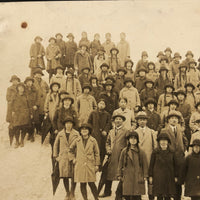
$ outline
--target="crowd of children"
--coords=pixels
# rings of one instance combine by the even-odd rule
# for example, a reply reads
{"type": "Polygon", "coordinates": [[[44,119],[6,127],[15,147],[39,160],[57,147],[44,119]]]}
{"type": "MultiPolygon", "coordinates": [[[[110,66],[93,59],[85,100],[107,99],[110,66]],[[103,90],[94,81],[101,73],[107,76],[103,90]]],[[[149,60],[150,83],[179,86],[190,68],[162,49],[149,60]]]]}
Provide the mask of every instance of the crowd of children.
{"type": "Polygon", "coordinates": [[[29,141],[34,142],[34,134],[43,135],[46,123],[48,120],[53,163],[58,162],[60,175],[63,180],[66,192],[65,200],[74,200],[76,183],[80,183],[80,188],[83,199],[87,200],[87,184],[89,185],[95,200],[111,196],[112,181],[119,181],[116,193],[115,200],[140,200],[141,196],[148,193],[150,199],[170,199],[181,200],[182,187],[185,183],[185,196],[190,196],[194,200],[200,200],[200,71],[200,67],[194,59],[194,54],[190,50],[185,54],[186,59],[181,62],[182,56],[176,51],[172,57],[172,51],[169,47],[157,54],[158,61],[153,62],[148,60],[148,53],[144,50],[134,72],[133,68],[134,64],[130,57],[130,49],[125,33],[120,33],[120,42],[116,45],[112,42],[110,32],[105,35],[106,41],[101,44],[99,34],[95,34],[92,43],[88,40],[87,33],[83,32],[78,46],[72,33],[67,34],[68,42],[63,41],[63,35],[59,33],[49,39],[49,46],[45,49],[42,44],[42,37],[36,36],[30,50],[30,74],[22,83],[18,76],[13,75],[10,81],[12,85],[8,88],[6,97],[8,106],[6,120],[9,124],[8,130],[11,146],[15,137],[15,148],[23,147],[26,133],[29,141]],[[98,171],[102,172],[103,181],[105,188],[102,195],[100,186],[96,186],[96,175],[98,171]],[[49,83],[42,79],[44,69],[49,73],[49,83]],[[71,180],[71,189],[69,189],[69,180],[71,180]],[[185,157],[187,151],[190,156],[185,157]],[[146,182],[149,187],[144,187],[146,182]]]}

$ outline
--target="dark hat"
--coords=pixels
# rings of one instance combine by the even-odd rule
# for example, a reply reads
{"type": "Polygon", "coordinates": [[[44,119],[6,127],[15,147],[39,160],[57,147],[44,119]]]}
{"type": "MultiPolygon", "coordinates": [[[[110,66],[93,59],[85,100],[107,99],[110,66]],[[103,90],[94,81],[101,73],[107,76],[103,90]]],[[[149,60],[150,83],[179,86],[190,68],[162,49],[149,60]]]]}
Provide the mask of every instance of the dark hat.
{"type": "Polygon", "coordinates": [[[66,90],[62,90],[60,92],[59,90],[59,95],[60,97],[63,93],[64,94],[68,95],[69,94],[66,90]]]}
{"type": "Polygon", "coordinates": [[[168,64],[168,60],[167,56],[162,56],[159,62],[161,63],[164,59],[168,64]]]}
{"type": "Polygon", "coordinates": [[[88,43],[84,41],[82,41],[82,43],[81,41],[79,45],[81,49],[83,45],[84,46],[86,46],[84,47],[89,48],[88,45],[88,43]]]}
{"type": "Polygon", "coordinates": [[[50,89],[52,90],[53,85],[57,85],[60,89],[60,83],[56,82],[52,82],[50,85],[50,89]]]}
{"type": "Polygon", "coordinates": [[[92,128],[91,124],[87,123],[84,123],[80,125],[79,130],[80,132],[82,128],[86,128],[89,129],[90,134],[92,132],[92,128]]]}
{"type": "Polygon", "coordinates": [[[114,47],[112,48],[111,48],[110,52],[112,55],[112,51],[115,50],[116,50],[118,55],[119,51],[118,48],[114,47]]]}
{"type": "Polygon", "coordinates": [[[149,65],[153,65],[155,69],[155,63],[151,61],[149,63],[148,61],[147,67],[149,67],[149,65]]]}
{"type": "Polygon", "coordinates": [[[175,104],[178,108],[179,104],[178,101],[174,99],[173,99],[169,101],[167,105],[170,106],[171,104],[175,104]]]}
{"type": "Polygon", "coordinates": [[[39,39],[42,41],[43,40],[40,36],[36,36],[34,39],[35,42],[38,38],[39,39]]]}
{"type": "Polygon", "coordinates": [[[158,135],[157,139],[158,143],[160,140],[167,140],[169,144],[170,142],[171,144],[171,141],[169,137],[169,136],[165,130],[161,131],[162,132],[158,135]]]}
{"type": "Polygon", "coordinates": [[[52,39],[53,40],[56,42],[56,39],[53,37],[52,36],[49,40],[49,43],[52,39]]]}
{"type": "Polygon", "coordinates": [[[164,52],[169,51],[172,53],[172,51],[170,47],[167,47],[164,51],[164,52]]]}
{"type": "Polygon", "coordinates": [[[72,101],[72,105],[74,103],[74,99],[71,95],[67,94],[62,100],[62,104],[64,101],[64,100],[69,99],[72,101]]]}
{"type": "Polygon", "coordinates": [[[98,82],[98,79],[96,75],[94,74],[93,73],[90,77],[90,81],[94,79],[96,79],[98,82]]]}
{"type": "Polygon", "coordinates": [[[147,69],[146,68],[142,66],[142,67],[139,68],[137,72],[140,73],[138,72],[143,71],[147,73],[147,69]]]}
{"type": "Polygon", "coordinates": [[[141,57],[146,56],[148,57],[148,53],[145,51],[144,50],[141,54],[141,57]]]}
{"type": "Polygon", "coordinates": [[[74,70],[70,68],[71,69],[69,69],[64,73],[67,75],[69,73],[73,75],[74,75],[74,70]]]}
{"type": "Polygon", "coordinates": [[[105,81],[110,80],[114,83],[115,83],[115,79],[113,75],[108,75],[105,79],[105,81]]]}
{"type": "Polygon", "coordinates": [[[118,117],[122,118],[123,121],[127,120],[126,119],[126,117],[120,114],[116,114],[112,116],[112,120],[114,121],[116,117],[118,117]]]}
{"type": "Polygon", "coordinates": [[[82,88],[82,92],[85,88],[89,88],[90,92],[92,90],[91,85],[88,83],[84,83],[82,88]]]}
{"type": "Polygon", "coordinates": [[[63,37],[64,36],[60,33],[58,33],[54,36],[56,37],[59,36],[63,37]]]}
{"type": "Polygon", "coordinates": [[[113,87],[114,86],[113,81],[109,80],[106,80],[105,85],[104,83],[104,87],[108,85],[111,85],[113,87]]]}
{"type": "Polygon", "coordinates": [[[137,132],[135,131],[128,131],[126,134],[126,138],[129,139],[131,137],[133,137],[137,139],[137,140],[139,144],[139,137],[137,132]]]}
{"type": "Polygon", "coordinates": [[[44,75],[41,69],[37,68],[39,69],[34,70],[33,72],[34,76],[36,74],[41,74],[43,77],[44,75]]]}
{"type": "Polygon", "coordinates": [[[178,68],[181,69],[182,68],[186,68],[187,70],[187,67],[186,63],[182,62],[179,66],[178,68]]]}
{"type": "Polygon", "coordinates": [[[192,51],[188,50],[190,51],[186,51],[188,52],[184,55],[187,57],[187,55],[192,55],[192,57],[194,57],[194,53],[193,55],[192,51]]]}
{"type": "Polygon", "coordinates": [[[71,122],[74,126],[75,123],[73,117],[69,116],[68,116],[62,120],[64,126],[66,122],[71,122]]]}
{"type": "Polygon", "coordinates": [[[110,37],[111,35],[111,33],[106,33],[105,36],[109,35],[110,37]]]}
{"type": "Polygon", "coordinates": [[[27,81],[32,81],[34,84],[34,79],[31,77],[26,77],[25,81],[24,82],[25,85],[27,81]]]}
{"type": "Polygon", "coordinates": [[[200,118],[199,118],[195,120],[195,123],[200,123],[200,118]]]}
{"type": "Polygon", "coordinates": [[[183,89],[179,89],[175,91],[175,95],[178,96],[180,94],[184,95],[186,98],[186,93],[183,89]]]}
{"type": "Polygon", "coordinates": [[[191,86],[193,89],[194,91],[195,87],[192,83],[186,83],[185,86],[185,88],[189,86],[191,86]]]}
{"type": "Polygon", "coordinates": [[[160,70],[159,68],[159,73],[161,73],[161,71],[167,71],[168,72],[169,71],[165,65],[161,65],[160,70]]]}
{"type": "Polygon", "coordinates": [[[103,98],[99,98],[101,99],[98,99],[97,103],[102,102],[100,101],[104,101],[105,105],[106,104],[106,100],[103,98]]]}
{"type": "Polygon", "coordinates": [[[125,62],[125,67],[128,62],[132,63],[132,67],[134,64],[134,62],[130,59],[126,59],[125,62]]]}
{"type": "Polygon", "coordinates": [[[155,99],[151,98],[148,98],[145,103],[145,107],[149,104],[154,104],[155,108],[157,105],[157,101],[156,103],[155,99]]]}
{"type": "Polygon", "coordinates": [[[154,83],[152,79],[145,79],[147,80],[143,83],[146,85],[148,83],[152,83],[154,86],[154,83]]]}
{"type": "Polygon", "coordinates": [[[84,67],[83,67],[81,71],[83,72],[86,68],[87,69],[90,71],[90,67],[86,66],[84,67]]]}
{"type": "Polygon", "coordinates": [[[180,54],[177,52],[175,54],[174,52],[174,57],[173,58],[179,57],[181,59],[182,58],[180,54]]]}
{"type": "Polygon", "coordinates": [[[70,33],[66,36],[67,38],[72,37],[74,40],[74,35],[71,33],[70,33]]]}
{"type": "Polygon", "coordinates": [[[106,52],[103,46],[100,46],[98,50],[99,53],[100,51],[105,53],[106,52]]]}
{"type": "Polygon", "coordinates": [[[173,90],[174,92],[175,89],[173,85],[174,84],[168,83],[170,84],[166,84],[164,88],[165,91],[167,87],[171,87],[173,90]]]}
{"type": "Polygon", "coordinates": [[[14,75],[13,75],[10,80],[11,83],[13,80],[18,80],[20,83],[20,78],[18,76],[14,75]]]}
{"type": "Polygon", "coordinates": [[[195,108],[198,109],[196,108],[200,105],[200,101],[196,103],[195,108]]]}
{"type": "Polygon", "coordinates": [[[126,82],[131,82],[133,86],[134,84],[134,82],[131,77],[126,77],[124,81],[124,84],[128,83],[126,82]]]}
{"type": "Polygon", "coordinates": [[[167,120],[174,116],[177,117],[180,121],[181,117],[181,116],[179,112],[174,110],[173,110],[171,111],[170,111],[167,117],[167,120]]]}
{"type": "Polygon", "coordinates": [[[200,140],[199,139],[195,139],[190,146],[191,147],[196,146],[200,146],[200,140]]]}
{"type": "Polygon", "coordinates": [[[117,69],[117,73],[119,73],[119,71],[123,71],[125,75],[127,72],[125,68],[126,67],[120,67],[117,69]]]}
{"type": "Polygon", "coordinates": [[[139,111],[136,116],[135,118],[136,120],[141,119],[148,119],[148,117],[146,113],[147,112],[142,111],[139,111]]]}
{"type": "Polygon", "coordinates": [[[18,87],[24,87],[25,89],[25,86],[23,82],[19,82],[16,87],[18,90],[18,87]]]}
{"type": "Polygon", "coordinates": [[[56,66],[55,70],[60,69],[62,69],[64,71],[65,70],[62,65],[57,65],[59,66],[56,66]]]}
{"type": "Polygon", "coordinates": [[[161,50],[159,53],[158,51],[157,57],[162,56],[164,56],[164,54],[161,50]]]}
{"type": "Polygon", "coordinates": [[[108,64],[104,62],[104,64],[103,62],[100,66],[101,70],[103,66],[107,67],[107,69],[109,69],[109,65],[108,64]]]}
{"type": "Polygon", "coordinates": [[[197,63],[194,59],[190,59],[189,63],[187,64],[191,65],[189,64],[194,63],[196,67],[197,63]]]}

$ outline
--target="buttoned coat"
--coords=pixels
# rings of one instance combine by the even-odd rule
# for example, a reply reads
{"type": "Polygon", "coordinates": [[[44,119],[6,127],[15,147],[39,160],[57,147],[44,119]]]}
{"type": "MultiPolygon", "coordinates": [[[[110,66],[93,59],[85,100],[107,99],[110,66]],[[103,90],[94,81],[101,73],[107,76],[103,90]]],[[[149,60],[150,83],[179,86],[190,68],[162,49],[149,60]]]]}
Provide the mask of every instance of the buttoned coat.
{"type": "Polygon", "coordinates": [[[70,146],[71,159],[74,159],[75,157],[76,162],[74,168],[74,181],[77,182],[84,183],[91,182],[95,182],[96,180],[96,176],[95,167],[100,165],[100,161],[99,150],[98,145],[96,139],[91,136],[89,136],[86,146],[84,148],[82,137],[78,137],[70,146]]]}
{"type": "Polygon", "coordinates": [[[121,40],[117,45],[117,47],[119,51],[119,57],[121,61],[122,66],[124,66],[125,61],[129,56],[130,58],[130,46],[128,42],[124,40],[124,41],[121,40]]]}
{"type": "Polygon", "coordinates": [[[59,163],[59,173],[60,177],[73,177],[73,166],[72,162],[70,162],[69,152],[69,148],[72,143],[79,137],[79,133],[76,130],[72,129],[69,136],[69,139],[67,140],[65,132],[65,129],[62,129],[58,134],[56,137],[54,144],[53,151],[53,156],[59,163]]]}

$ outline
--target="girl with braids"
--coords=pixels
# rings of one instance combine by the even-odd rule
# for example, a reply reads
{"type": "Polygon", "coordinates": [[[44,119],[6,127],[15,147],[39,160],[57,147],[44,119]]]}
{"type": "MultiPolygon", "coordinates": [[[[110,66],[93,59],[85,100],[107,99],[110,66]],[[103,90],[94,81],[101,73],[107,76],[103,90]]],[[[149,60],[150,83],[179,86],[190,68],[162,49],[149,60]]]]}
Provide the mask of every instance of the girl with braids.
{"type": "Polygon", "coordinates": [[[196,99],[194,94],[195,86],[191,83],[187,83],[186,85],[185,83],[186,97],[185,102],[189,104],[190,104],[191,108],[191,110],[192,112],[196,110],[195,107],[196,103],[196,99]]]}
{"type": "Polygon", "coordinates": [[[181,88],[185,88],[184,87],[187,82],[187,73],[186,75],[187,65],[183,63],[181,65],[180,63],[179,69],[179,73],[175,76],[174,85],[174,86],[176,90],[181,88]]]}
{"type": "Polygon", "coordinates": [[[174,94],[174,86],[171,84],[166,84],[164,88],[164,94],[161,94],[158,100],[158,104],[157,109],[158,113],[162,113],[164,110],[168,109],[168,105],[169,101],[173,99],[177,100],[176,96],[174,94]]]}
{"type": "Polygon", "coordinates": [[[121,65],[120,57],[119,59],[118,56],[119,51],[118,49],[114,47],[114,49],[113,47],[110,51],[111,55],[108,59],[109,66],[112,72],[115,73],[117,72],[117,70],[121,65]]]}
{"type": "Polygon", "coordinates": [[[116,195],[116,199],[120,199],[120,192],[125,199],[126,200],[140,200],[142,195],[146,194],[145,193],[145,180],[147,179],[148,175],[148,168],[146,155],[140,148],[138,144],[139,142],[139,137],[136,131],[129,131],[126,136],[128,143],[127,147],[124,148],[121,153],[119,161],[118,170],[118,178],[120,182],[117,189],[116,195]],[[120,190],[121,188],[122,192],[120,190]]]}

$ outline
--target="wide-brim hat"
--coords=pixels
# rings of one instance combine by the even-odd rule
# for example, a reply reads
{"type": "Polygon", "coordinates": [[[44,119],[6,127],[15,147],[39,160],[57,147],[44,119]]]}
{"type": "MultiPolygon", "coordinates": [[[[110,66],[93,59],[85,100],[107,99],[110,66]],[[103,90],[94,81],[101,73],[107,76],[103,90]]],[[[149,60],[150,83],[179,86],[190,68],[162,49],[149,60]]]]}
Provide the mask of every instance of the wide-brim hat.
{"type": "Polygon", "coordinates": [[[186,68],[187,70],[187,64],[185,63],[181,63],[178,68],[181,69],[182,68],[186,68]]]}
{"type": "Polygon", "coordinates": [[[105,88],[108,84],[109,85],[113,87],[114,85],[113,81],[109,80],[106,80],[105,84],[104,82],[104,86],[105,88]]]}
{"type": "Polygon", "coordinates": [[[58,33],[54,36],[56,37],[59,36],[63,37],[64,36],[60,33],[58,33]]]}
{"type": "Polygon", "coordinates": [[[140,67],[137,71],[138,73],[142,71],[145,71],[143,72],[147,73],[147,69],[144,67],[140,67]]]}
{"type": "Polygon", "coordinates": [[[174,57],[173,58],[179,57],[181,60],[182,56],[177,52],[175,54],[174,52],[174,57]]]}
{"type": "Polygon", "coordinates": [[[25,90],[25,86],[23,82],[21,82],[17,84],[16,88],[18,89],[19,87],[23,87],[25,90]]]}
{"type": "Polygon", "coordinates": [[[90,84],[86,83],[84,85],[83,83],[82,91],[86,88],[88,88],[91,92],[92,89],[90,84]]]}
{"type": "Polygon", "coordinates": [[[74,70],[70,68],[71,69],[69,69],[65,72],[66,76],[68,73],[72,75],[73,77],[74,73],[74,70]]]}
{"type": "Polygon", "coordinates": [[[146,56],[148,57],[148,53],[145,51],[143,51],[141,55],[141,57],[146,56]]]}
{"type": "Polygon", "coordinates": [[[186,92],[182,89],[178,89],[180,90],[175,91],[175,95],[178,96],[180,94],[184,95],[186,98],[186,92]]]}
{"type": "Polygon", "coordinates": [[[161,73],[161,71],[167,71],[168,72],[169,71],[166,66],[162,65],[159,70],[159,73],[161,73]]]}
{"type": "Polygon", "coordinates": [[[130,62],[132,65],[133,67],[134,63],[131,59],[126,59],[125,62],[125,67],[127,63],[130,62]]]}
{"type": "Polygon", "coordinates": [[[88,50],[89,47],[87,42],[83,41],[82,42],[81,41],[79,45],[80,47],[81,49],[84,45],[88,50]]]}
{"type": "Polygon", "coordinates": [[[137,132],[135,131],[129,131],[126,133],[126,137],[127,141],[130,137],[133,137],[137,139],[137,140],[139,144],[139,137],[137,132]]]}
{"type": "Polygon", "coordinates": [[[62,65],[57,65],[59,66],[56,66],[55,70],[60,69],[64,71],[65,70],[62,65]]]}
{"type": "Polygon", "coordinates": [[[141,119],[148,119],[148,117],[146,113],[147,112],[142,111],[139,111],[136,116],[135,118],[136,120],[141,119]]]}
{"type": "Polygon", "coordinates": [[[118,48],[114,47],[110,49],[110,53],[112,54],[112,51],[115,50],[116,50],[118,55],[119,51],[118,48]]]}
{"type": "Polygon", "coordinates": [[[86,128],[89,129],[90,134],[92,132],[92,128],[91,124],[87,123],[84,123],[80,125],[79,130],[80,132],[82,128],[86,128]]]}
{"type": "Polygon", "coordinates": [[[175,88],[174,88],[173,84],[169,84],[171,83],[167,84],[164,86],[164,90],[166,90],[167,87],[169,87],[173,89],[174,92],[175,88]]]}
{"type": "Polygon", "coordinates": [[[191,86],[193,89],[194,91],[195,87],[193,84],[194,83],[186,83],[184,87],[187,88],[185,87],[191,86]]]}
{"type": "Polygon", "coordinates": [[[56,39],[54,37],[50,37],[52,38],[49,38],[49,42],[52,40],[54,40],[56,43],[56,39]]]}
{"type": "Polygon", "coordinates": [[[180,113],[174,110],[173,110],[171,111],[170,111],[167,117],[167,120],[174,116],[178,118],[180,121],[181,117],[180,113]]]}
{"type": "Polygon", "coordinates": [[[83,72],[86,68],[87,69],[90,71],[90,67],[86,66],[87,67],[83,67],[81,71],[83,72]]]}
{"type": "Polygon", "coordinates": [[[71,33],[70,33],[66,36],[67,38],[72,37],[74,40],[74,35],[71,33]]]}
{"type": "Polygon", "coordinates": [[[159,53],[158,51],[157,57],[162,56],[164,56],[164,54],[161,50],[159,53]]]}
{"type": "Polygon", "coordinates": [[[170,106],[171,104],[175,104],[178,108],[179,104],[178,101],[174,99],[173,99],[169,101],[167,105],[170,106]]]}
{"type": "Polygon", "coordinates": [[[166,56],[162,56],[159,62],[161,63],[164,59],[168,64],[168,58],[166,56]]]}
{"type": "Polygon", "coordinates": [[[196,108],[200,105],[200,101],[196,103],[195,108],[198,109],[196,108]]]}
{"type": "Polygon", "coordinates": [[[25,82],[32,81],[32,83],[34,83],[34,79],[31,77],[26,77],[25,81],[24,82],[25,85],[27,83],[25,82]]]}
{"type": "Polygon", "coordinates": [[[189,63],[187,64],[191,65],[189,64],[194,63],[196,67],[197,63],[194,59],[190,59],[189,63]]]}
{"type": "Polygon", "coordinates": [[[106,63],[102,63],[100,66],[101,70],[103,66],[107,67],[107,69],[109,69],[109,65],[106,63]]]}
{"type": "Polygon", "coordinates": [[[152,79],[145,79],[147,80],[143,83],[146,85],[148,83],[152,83],[154,86],[154,83],[152,79]]]}
{"type": "Polygon", "coordinates": [[[168,134],[167,135],[166,131],[162,131],[158,136],[157,139],[158,143],[160,140],[167,140],[169,144],[170,142],[171,144],[171,141],[168,134]]]}
{"type": "Polygon", "coordinates": [[[148,98],[145,103],[145,105],[144,103],[145,107],[149,104],[154,104],[155,108],[157,105],[157,101],[156,103],[155,99],[151,98],[148,98]]]}
{"type": "Polygon", "coordinates": [[[75,125],[74,118],[70,116],[68,116],[62,120],[63,125],[65,125],[66,122],[70,122],[74,125],[75,125]]]}
{"type": "Polygon", "coordinates": [[[41,69],[37,68],[39,69],[34,70],[33,72],[34,76],[36,74],[41,74],[43,77],[44,75],[41,69]]]}
{"type": "Polygon", "coordinates": [[[112,116],[112,119],[114,122],[115,118],[119,117],[122,118],[123,121],[127,120],[126,119],[126,117],[120,114],[116,114],[112,116]]]}
{"type": "Polygon", "coordinates": [[[127,69],[126,71],[125,67],[120,67],[117,69],[117,73],[119,73],[121,71],[125,72],[123,73],[126,74],[127,73],[127,69]]]}
{"type": "Polygon", "coordinates": [[[56,82],[54,82],[50,84],[50,88],[52,91],[52,87],[55,85],[59,86],[57,87],[60,88],[60,83],[56,82]]]}
{"type": "Polygon", "coordinates": [[[106,104],[106,99],[105,98],[101,98],[97,100],[97,104],[98,103],[102,101],[106,104]]]}
{"type": "Polygon", "coordinates": [[[127,76],[124,80],[124,84],[128,83],[126,82],[131,82],[133,86],[134,84],[134,82],[132,78],[128,77],[127,76]]]}
{"type": "Polygon", "coordinates": [[[193,144],[188,145],[191,147],[196,146],[200,146],[200,140],[199,139],[195,139],[192,143],[193,144]]]}
{"type": "Polygon", "coordinates": [[[43,40],[40,36],[36,36],[34,39],[35,42],[38,38],[41,42],[43,40]]]}
{"type": "Polygon", "coordinates": [[[65,90],[60,90],[59,93],[59,97],[63,94],[68,95],[69,93],[65,90]]]}
{"type": "Polygon", "coordinates": [[[167,47],[164,51],[164,52],[169,51],[172,53],[172,51],[170,47],[167,47]]]}
{"type": "Polygon", "coordinates": [[[188,52],[184,55],[187,57],[187,55],[192,55],[192,57],[194,57],[194,53],[193,55],[192,51],[186,51],[188,52]]]}
{"type": "Polygon", "coordinates": [[[153,65],[155,69],[155,63],[151,61],[149,63],[148,61],[147,67],[149,67],[149,65],[153,65]]]}
{"type": "Polygon", "coordinates": [[[20,78],[18,76],[14,75],[13,75],[10,80],[11,83],[13,80],[18,80],[18,82],[20,82],[20,78]]]}
{"type": "Polygon", "coordinates": [[[110,80],[114,83],[115,83],[115,79],[113,75],[108,75],[105,79],[105,81],[110,80]]]}
{"type": "Polygon", "coordinates": [[[62,104],[66,99],[70,99],[73,105],[74,101],[74,99],[71,95],[67,94],[69,95],[65,94],[67,95],[62,99],[62,104]]]}

